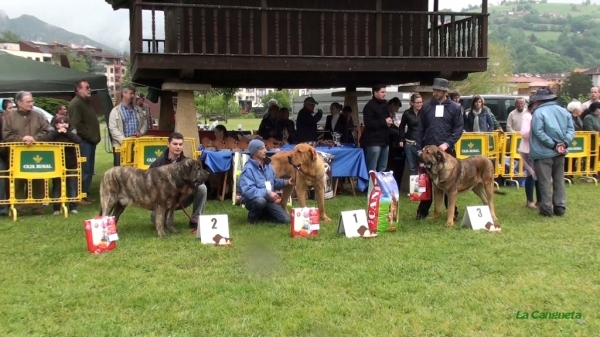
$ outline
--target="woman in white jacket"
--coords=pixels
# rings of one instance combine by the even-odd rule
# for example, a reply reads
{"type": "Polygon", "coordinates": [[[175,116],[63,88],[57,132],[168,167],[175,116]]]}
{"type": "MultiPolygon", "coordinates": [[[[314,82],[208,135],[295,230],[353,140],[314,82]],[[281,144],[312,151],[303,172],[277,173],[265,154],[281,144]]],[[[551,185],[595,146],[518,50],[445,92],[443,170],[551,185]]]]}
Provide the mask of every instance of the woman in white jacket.
{"type": "Polygon", "coordinates": [[[536,204],[533,200],[533,193],[535,188],[537,202],[541,202],[541,194],[538,187],[538,184],[533,167],[533,160],[529,160],[529,149],[532,115],[533,111],[529,108],[523,112],[522,120],[522,124],[520,132],[522,139],[518,149],[521,159],[524,163],[524,169],[527,171],[528,175],[525,182],[525,190],[527,202],[526,207],[533,209],[537,209],[536,204]]]}

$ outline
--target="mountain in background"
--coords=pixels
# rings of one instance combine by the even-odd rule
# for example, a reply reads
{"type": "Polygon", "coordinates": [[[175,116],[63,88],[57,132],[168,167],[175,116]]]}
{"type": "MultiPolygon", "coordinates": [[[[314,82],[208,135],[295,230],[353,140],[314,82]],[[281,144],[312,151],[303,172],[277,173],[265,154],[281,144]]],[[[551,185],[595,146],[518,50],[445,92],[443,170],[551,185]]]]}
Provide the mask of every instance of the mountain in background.
{"type": "Polygon", "coordinates": [[[74,43],[82,46],[89,45],[100,48],[107,52],[119,53],[114,49],[109,47],[91,39],[83,35],[73,33],[66,30],[44,22],[33,16],[27,15],[23,15],[17,18],[11,19],[0,9],[0,32],[9,30],[19,36],[22,40],[29,41],[38,41],[48,43],[52,43],[56,41],[63,44],[74,43]]]}

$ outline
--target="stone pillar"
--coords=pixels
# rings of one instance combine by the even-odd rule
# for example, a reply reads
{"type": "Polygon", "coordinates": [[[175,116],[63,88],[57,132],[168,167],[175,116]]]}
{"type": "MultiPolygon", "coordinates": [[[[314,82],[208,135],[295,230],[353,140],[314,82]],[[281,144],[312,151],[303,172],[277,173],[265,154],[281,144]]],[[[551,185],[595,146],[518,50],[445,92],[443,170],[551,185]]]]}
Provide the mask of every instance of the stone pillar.
{"type": "MultiPolygon", "coordinates": [[[[196,116],[196,110],[194,96],[194,91],[199,91],[210,90],[210,85],[169,82],[165,82],[162,87],[163,90],[172,90],[177,91],[177,107],[174,131],[181,133],[185,138],[189,137],[195,140],[196,148],[200,145],[199,135],[196,116]]],[[[192,155],[192,147],[186,144],[184,147],[184,154],[188,157],[192,155]]]]}
{"type": "Polygon", "coordinates": [[[174,93],[170,91],[160,91],[160,110],[158,124],[158,130],[168,131],[172,132],[175,128],[175,111],[174,107],[173,102],[174,93]]]}
{"type": "Polygon", "coordinates": [[[359,116],[358,104],[357,99],[359,97],[370,96],[372,93],[369,91],[357,91],[355,87],[346,87],[345,91],[336,92],[332,92],[332,97],[344,97],[344,106],[349,105],[352,109],[352,118],[357,127],[360,125],[359,116]]]}

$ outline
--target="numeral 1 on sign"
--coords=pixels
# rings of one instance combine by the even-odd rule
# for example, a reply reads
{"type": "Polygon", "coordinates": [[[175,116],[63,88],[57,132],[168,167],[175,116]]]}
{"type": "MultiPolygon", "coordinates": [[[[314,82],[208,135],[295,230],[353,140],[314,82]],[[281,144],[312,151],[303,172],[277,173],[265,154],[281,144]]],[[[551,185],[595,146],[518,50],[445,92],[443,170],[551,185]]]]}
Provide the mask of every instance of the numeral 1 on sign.
{"type": "Polygon", "coordinates": [[[357,214],[355,213],[354,212],[353,216],[355,220],[356,223],[358,223],[357,214]]]}

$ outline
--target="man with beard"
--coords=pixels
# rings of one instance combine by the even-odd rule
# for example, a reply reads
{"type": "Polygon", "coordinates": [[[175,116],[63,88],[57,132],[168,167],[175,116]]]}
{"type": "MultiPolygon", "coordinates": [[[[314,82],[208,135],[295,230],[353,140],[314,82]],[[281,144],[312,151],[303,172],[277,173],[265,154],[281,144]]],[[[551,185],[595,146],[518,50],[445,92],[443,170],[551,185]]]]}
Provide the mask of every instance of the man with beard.
{"type": "Polygon", "coordinates": [[[144,111],[139,106],[134,104],[136,89],[131,86],[125,86],[121,93],[121,103],[114,107],[110,113],[108,125],[109,131],[112,139],[113,153],[113,166],[120,166],[120,153],[113,150],[121,146],[122,142],[125,138],[132,137],[139,137],[145,134],[148,128],[147,121],[144,111]]]}
{"type": "MultiPolygon", "coordinates": [[[[419,114],[420,119],[416,139],[418,152],[419,156],[426,145],[435,145],[442,151],[456,157],[454,146],[461,136],[464,129],[464,120],[460,105],[446,97],[449,81],[442,78],[435,78],[433,84],[433,96],[432,100],[426,103],[419,114]]],[[[420,220],[427,217],[433,200],[421,201],[417,210],[416,220],[420,220]]],[[[458,220],[458,211],[455,207],[454,214],[454,220],[458,220]]],[[[446,208],[448,204],[447,197],[443,196],[446,208]]]]}
{"type": "Polygon", "coordinates": [[[520,132],[522,123],[523,113],[526,109],[526,103],[524,97],[519,97],[515,99],[515,109],[510,112],[507,118],[507,125],[506,123],[507,132],[520,132]]]}

